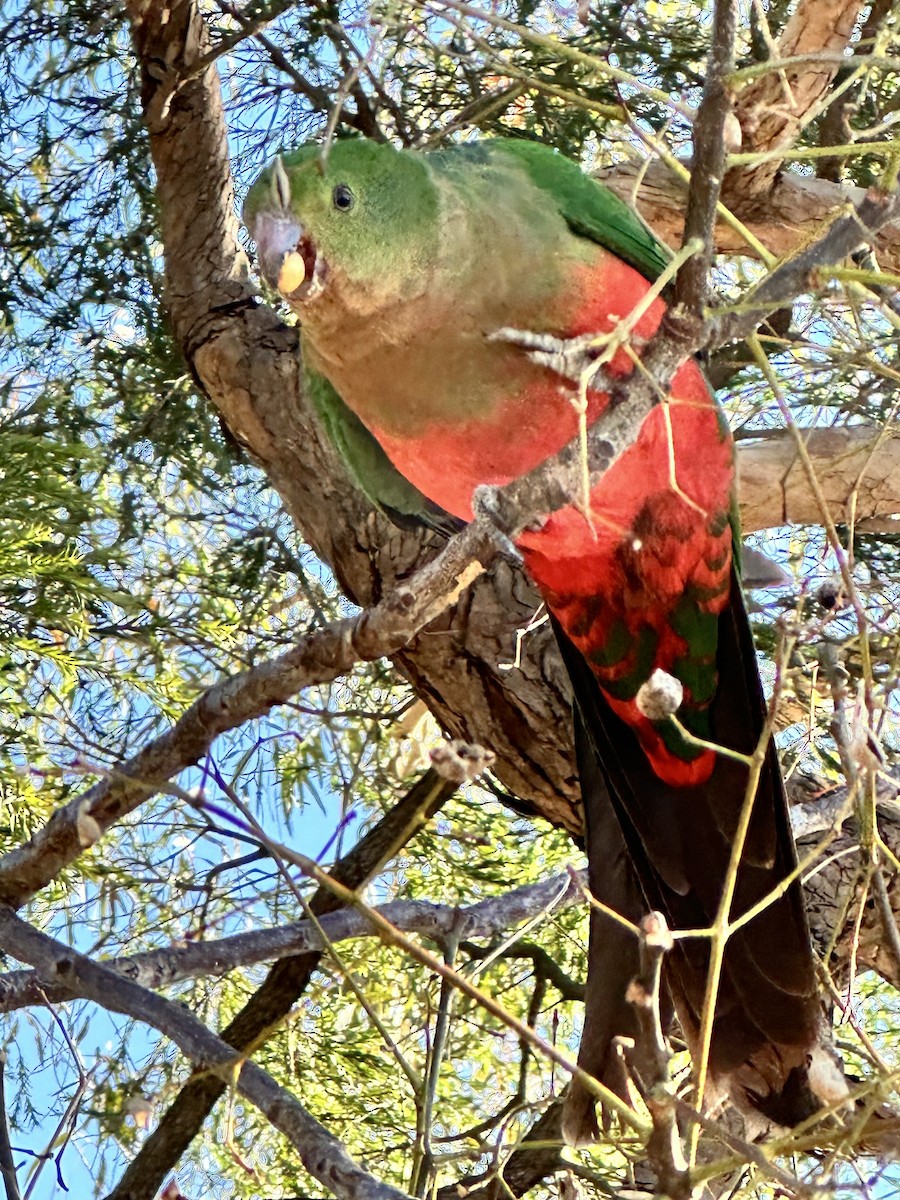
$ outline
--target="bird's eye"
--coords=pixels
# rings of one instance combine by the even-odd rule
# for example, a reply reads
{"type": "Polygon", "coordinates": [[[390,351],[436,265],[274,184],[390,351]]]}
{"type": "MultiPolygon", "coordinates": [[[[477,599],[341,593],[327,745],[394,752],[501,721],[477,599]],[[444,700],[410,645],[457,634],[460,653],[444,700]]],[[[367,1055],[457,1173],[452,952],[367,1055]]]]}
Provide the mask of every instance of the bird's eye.
{"type": "Polygon", "coordinates": [[[343,212],[349,211],[353,206],[355,199],[352,191],[348,185],[344,184],[340,184],[335,187],[333,194],[333,203],[335,208],[343,212]]]}

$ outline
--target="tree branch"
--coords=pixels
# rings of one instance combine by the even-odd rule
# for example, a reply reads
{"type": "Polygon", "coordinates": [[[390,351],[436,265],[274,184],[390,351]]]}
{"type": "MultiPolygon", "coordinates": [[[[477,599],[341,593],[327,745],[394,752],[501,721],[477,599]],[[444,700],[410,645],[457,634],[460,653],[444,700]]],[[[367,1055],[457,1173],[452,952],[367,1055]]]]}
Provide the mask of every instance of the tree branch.
{"type": "MultiPolygon", "coordinates": [[[[788,258],[805,245],[845,210],[848,203],[858,205],[866,198],[864,188],[786,172],[776,177],[771,190],[762,201],[737,191],[728,198],[730,210],[776,258],[788,258]]],[[[688,185],[663,162],[655,160],[649,162],[623,163],[596,173],[597,177],[623,199],[634,204],[657,235],[673,249],[682,244],[688,185]]],[[[886,270],[900,271],[900,224],[888,223],[879,232],[873,243],[879,262],[886,270]]],[[[715,226],[715,246],[721,254],[756,256],[755,251],[732,226],[719,219],[715,226]]]]}
{"type": "MultiPolygon", "coordinates": [[[[490,517],[479,516],[403,584],[398,583],[379,604],[357,616],[333,622],[303,639],[286,654],[223,681],[202,694],[170,730],[81,796],[64,805],[30,840],[0,858],[0,901],[17,909],[127,813],[131,812],[177,772],[198,762],[218,735],[262,715],[306,687],[334,680],[356,664],[387,656],[408,644],[416,634],[451,606],[520,531],[534,519],[571,503],[580,493],[582,447],[578,437],[558,454],[502,488],[490,490],[490,517]]],[[[592,482],[604,474],[633,443],[640,426],[681,361],[702,342],[702,325],[696,317],[680,318],[669,312],[644,356],[651,374],[637,373],[626,382],[609,377],[610,405],[589,430],[588,451],[592,482]]]]}
{"type": "Polygon", "coordinates": [[[217,736],[269,711],[307,686],[336,679],[357,662],[375,660],[406,644],[433,617],[454,602],[470,581],[497,552],[491,529],[486,522],[476,522],[444,548],[440,555],[415,575],[415,590],[401,586],[368,612],[332,623],[300,640],[296,646],[279,657],[219,683],[202,694],[172,728],[87,791],[58,810],[32,838],[0,858],[0,901],[18,908],[125,815],[135,809],[173,775],[199,761],[217,736]]]}
{"type": "MultiPolygon", "coordinates": [[[[238,244],[219,80],[213,65],[172,93],[168,78],[186,77],[208,42],[199,10],[193,0],[178,0],[164,7],[135,0],[130,4],[135,50],[143,71],[143,100],[155,168],[166,258],[166,295],[174,333],[191,369],[237,439],[252,453],[318,556],[331,565],[346,596],[365,607],[382,595],[435,545],[428,534],[403,532],[372,516],[370,507],[352,483],[304,398],[297,332],[260,304],[238,244]]],[[[424,636],[394,659],[451,734],[490,747],[497,754],[499,778],[526,806],[538,802],[546,818],[574,829],[576,789],[570,749],[556,736],[569,704],[567,680],[559,662],[542,654],[552,640],[549,629],[536,633],[514,681],[499,665],[513,657],[516,629],[527,624],[539,603],[533,589],[504,561],[478,583],[457,612],[446,615],[424,636]],[[524,727],[532,728],[526,745],[518,735],[524,727]]]]}
{"type": "MultiPolygon", "coordinates": [[[[167,947],[104,961],[103,966],[143,988],[160,989],[197,976],[222,976],[235,969],[295,955],[321,952],[329,944],[356,938],[377,937],[369,920],[356,910],[343,909],[319,916],[316,921],[306,920],[209,941],[167,947]]],[[[583,900],[579,877],[566,874],[522,887],[464,908],[434,902],[403,900],[380,905],[374,910],[403,933],[416,934],[442,944],[449,936],[459,934],[462,939],[491,938],[506,932],[552,908],[557,913],[583,900]]],[[[64,1003],[78,997],[59,985],[51,992],[34,971],[14,971],[0,976],[0,1013],[46,1002],[64,1003]]],[[[541,958],[541,949],[516,943],[505,952],[505,956],[541,958]]],[[[575,985],[560,972],[549,976],[566,995],[575,985]]],[[[540,958],[542,970],[558,969],[555,963],[540,958]]],[[[483,958],[488,952],[472,947],[472,957],[483,958]]]]}
{"type": "MultiPolygon", "coordinates": [[[[265,712],[305,686],[334,679],[358,661],[368,661],[402,648],[430,621],[453,604],[498,552],[491,525],[480,517],[445,547],[438,557],[417,572],[414,585],[399,586],[369,612],[336,623],[307,638],[282,657],[229,680],[204,694],[169,733],[153,743],[114,774],[62,809],[30,841],[0,859],[0,899],[17,908],[120,817],[131,810],[176,771],[197,761],[217,735],[265,712]]],[[[700,316],[670,308],[643,358],[645,370],[624,381],[609,381],[610,405],[588,435],[591,476],[595,480],[627,449],[679,363],[705,345],[723,344],[752,332],[762,315],[807,287],[815,268],[841,258],[900,211],[900,198],[871,193],[859,210],[837,220],[822,238],[772,274],[742,305],[741,314],[727,313],[714,322],[712,336],[700,316]]],[[[511,538],[533,517],[560,508],[578,494],[580,447],[576,441],[554,459],[494,493],[491,518],[511,538]]]]}
{"type": "Polygon", "coordinates": [[[711,330],[708,347],[716,347],[751,336],[765,315],[793,302],[799,295],[815,288],[817,269],[838,263],[860,247],[874,244],[879,231],[896,220],[900,214],[900,193],[883,193],[873,188],[869,190],[860,204],[835,220],[823,235],[768,275],[761,284],[741,299],[740,312],[711,314],[711,330]]]}
{"type": "MultiPolygon", "coordinates": [[[[743,148],[748,151],[784,150],[786,158],[810,112],[826,94],[841,64],[839,57],[849,44],[857,18],[865,5],[864,0],[800,0],[777,42],[776,56],[778,60],[804,55],[805,61],[790,68],[770,71],[756,78],[739,93],[735,105],[735,112],[743,133],[743,148]]],[[[770,192],[783,159],[775,156],[761,165],[732,171],[726,182],[728,201],[741,194],[746,204],[770,192]]]]}
{"type": "MultiPolygon", "coordinates": [[[[331,564],[345,593],[363,606],[390,589],[429,548],[427,537],[401,532],[372,517],[328,445],[304,400],[296,332],[256,302],[237,243],[228,172],[227,144],[216,73],[212,67],[176,92],[165,123],[155,122],[151,139],[166,246],[167,289],[175,334],[197,376],[233,432],[251,450],[317,554],[331,564]]],[[[456,609],[444,615],[393,658],[450,734],[490,747],[497,755],[496,774],[524,806],[576,832],[580,825],[571,744],[558,736],[568,710],[568,686],[546,628],[530,635],[516,673],[503,669],[513,656],[517,629],[526,626],[538,603],[533,590],[506,561],[499,561],[479,580],[456,609]]],[[[166,85],[153,75],[159,60],[180,71],[204,40],[202,21],[189,0],[178,0],[165,23],[155,5],[134,6],[136,51],[145,65],[145,107],[150,121],[161,106],[154,95],[166,85]]]]}
{"type": "MultiPolygon", "coordinates": [[[[371,612],[327,626],[303,639],[298,646],[276,659],[225,680],[204,692],[170,730],[56,813],[30,840],[0,858],[0,898],[17,908],[82,853],[85,848],[85,816],[96,824],[99,836],[152,795],[162,784],[201,759],[217,736],[259,716],[312,684],[336,678],[358,661],[380,657],[408,640],[444,604],[450,604],[473,568],[470,553],[489,559],[496,551],[489,528],[474,526],[448,544],[444,553],[371,612]]],[[[855,487],[858,520],[896,512],[900,488],[900,436],[887,437],[867,426],[809,431],[808,444],[823,487],[836,513],[845,511],[855,487]]],[[[814,522],[819,512],[807,489],[792,438],[778,436],[738,444],[738,457],[741,480],[741,514],[746,530],[757,530],[788,522],[814,522]]],[[[577,445],[562,453],[559,470],[554,462],[525,478],[496,506],[511,530],[522,517],[526,503],[539,512],[543,498],[560,502],[565,496],[565,477],[577,458],[577,445]]],[[[629,408],[619,406],[627,419],[608,438],[630,437],[629,408]]],[[[591,440],[609,441],[602,424],[591,440]]],[[[601,467],[608,460],[601,455],[592,461],[601,467]]]]}
{"type": "Polygon", "coordinates": [[[737,0],[717,0],[713,14],[712,41],[707,61],[706,82],[693,130],[693,159],[684,228],[684,245],[697,240],[702,246],[702,251],[688,259],[679,270],[674,287],[675,304],[684,304],[698,314],[703,311],[710,288],[710,276],[715,252],[713,231],[725,167],[726,146],[725,124],[730,111],[730,97],[725,80],[733,68],[737,17],[737,0]]]}
{"type": "MultiPolygon", "coordinates": [[[[900,435],[867,424],[841,427],[810,429],[803,434],[821,487],[835,520],[849,519],[852,501],[856,529],[863,530],[883,519],[888,521],[900,508],[900,435]]],[[[737,456],[741,526],[746,533],[785,524],[817,524],[822,516],[809,488],[791,431],[780,430],[737,442],[737,456]]]]}

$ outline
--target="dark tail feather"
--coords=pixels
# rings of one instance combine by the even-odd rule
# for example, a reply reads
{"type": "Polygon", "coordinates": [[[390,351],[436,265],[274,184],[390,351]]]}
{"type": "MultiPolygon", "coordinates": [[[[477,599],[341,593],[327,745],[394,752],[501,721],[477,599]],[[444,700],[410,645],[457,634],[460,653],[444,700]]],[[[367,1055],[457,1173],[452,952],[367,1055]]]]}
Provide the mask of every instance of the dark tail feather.
{"type": "MultiPolygon", "coordinates": [[[[626,1002],[626,988],[640,970],[639,947],[633,934],[618,922],[596,910],[591,913],[584,1023],[578,1064],[622,1098],[627,1098],[627,1080],[622,1062],[613,1052],[612,1041],[617,1036],[636,1037],[638,1030],[632,1006],[626,1002]]],[[[578,704],[574,709],[576,754],[588,835],[588,877],[591,894],[605,906],[637,925],[647,908],[600,765],[594,743],[585,726],[578,704]]],[[[594,1097],[575,1079],[568,1092],[563,1119],[563,1136],[569,1144],[582,1145],[595,1140],[598,1134],[594,1097]]],[[[671,1020],[671,1005],[665,997],[665,1021],[671,1020]]],[[[568,648],[574,655],[579,653],[568,643],[568,648]]]]}
{"type": "MultiPolygon", "coordinates": [[[[612,712],[584,658],[557,625],[556,632],[574,689],[591,886],[598,898],[636,923],[648,910],[661,910],[673,929],[707,928],[715,917],[748,782],[745,766],[719,755],[711,778],[702,785],[676,790],[656,777],[632,731],[612,712]]],[[[728,940],[717,1003],[710,1062],[713,1079],[742,1105],[754,1107],[786,1125],[805,1119],[818,1105],[806,1084],[806,1065],[818,1038],[821,1015],[800,885],[798,881],[728,940]]],[[[579,1059],[581,1066],[619,1090],[609,1041],[618,1034],[634,1035],[633,1019],[623,998],[626,985],[637,970],[638,951],[629,935],[609,919],[592,915],[584,1034],[579,1059]]],[[[731,601],[719,620],[717,660],[719,683],[710,711],[711,740],[747,755],[753,754],[764,724],[764,705],[752,639],[737,580],[732,580],[731,601]]],[[[793,870],[796,860],[779,766],[771,745],[759,783],[732,906],[732,916],[740,915],[768,895],[793,870]]],[[[666,985],[692,1050],[699,1032],[708,967],[708,941],[680,938],[666,960],[666,985]]],[[[576,1140],[590,1133],[589,1100],[575,1088],[565,1129],[576,1140]]]]}

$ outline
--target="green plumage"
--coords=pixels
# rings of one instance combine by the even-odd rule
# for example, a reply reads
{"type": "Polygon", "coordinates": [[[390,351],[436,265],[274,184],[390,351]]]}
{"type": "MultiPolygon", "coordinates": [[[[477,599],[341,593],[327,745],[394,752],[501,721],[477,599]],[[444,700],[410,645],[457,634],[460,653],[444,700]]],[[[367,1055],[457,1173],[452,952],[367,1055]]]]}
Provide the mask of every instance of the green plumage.
{"type": "Polygon", "coordinates": [[[647,279],[656,280],[668,264],[671,257],[636,211],[608,189],[600,187],[574,164],[561,155],[535,143],[513,140],[502,143],[502,151],[523,164],[534,184],[548,195],[575,234],[589,239],[607,248],[637,270],[647,279]]]}

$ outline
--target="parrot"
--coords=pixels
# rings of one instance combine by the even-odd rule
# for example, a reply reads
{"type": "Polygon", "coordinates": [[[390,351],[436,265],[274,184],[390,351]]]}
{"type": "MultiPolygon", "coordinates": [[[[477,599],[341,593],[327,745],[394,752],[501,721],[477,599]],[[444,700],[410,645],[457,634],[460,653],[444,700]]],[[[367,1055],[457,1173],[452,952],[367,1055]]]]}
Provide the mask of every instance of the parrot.
{"type": "MultiPolygon", "coordinates": [[[[644,420],[635,440],[582,498],[525,525],[514,546],[548,610],[572,685],[576,760],[583,800],[589,887],[599,903],[591,912],[580,1066],[624,1098],[630,1075],[615,1039],[639,1036],[627,985],[641,970],[638,938],[608,910],[634,924],[658,911],[678,936],[664,958],[661,1010],[667,1029],[676,1020],[694,1060],[698,1057],[711,955],[707,931],[715,920],[746,795],[754,795],[730,910],[732,920],[758,908],[727,940],[716,997],[708,1059],[709,1091],[778,1126],[797,1125],[820,1107],[812,1066],[823,1017],[782,780],[772,739],[752,785],[748,765],[765,728],[765,705],[735,552],[734,447],[724,415],[694,358],[687,358],[644,420]],[[654,679],[675,687],[665,712],[646,700],[654,679]]],[[[308,394],[364,493],[398,522],[421,520],[448,533],[474,518],[480,488],[503,486],[559,452],[609,407],[602,377],[584,378],[584,348],[596,347],[608,380],[627,382],[667,308],[664,288],[654,289],[671,256],[631,207],[556,149],[526,138],[492,136],[419,152],[350,136],[280,154],[249,189],[243,212],[263,277],[297,314],[308,394]]],[[[593,1097],[576,1079],[569,1091],[564,1127],[566,1140],[589,1143],[598,1133],[593,1097]]]]}

